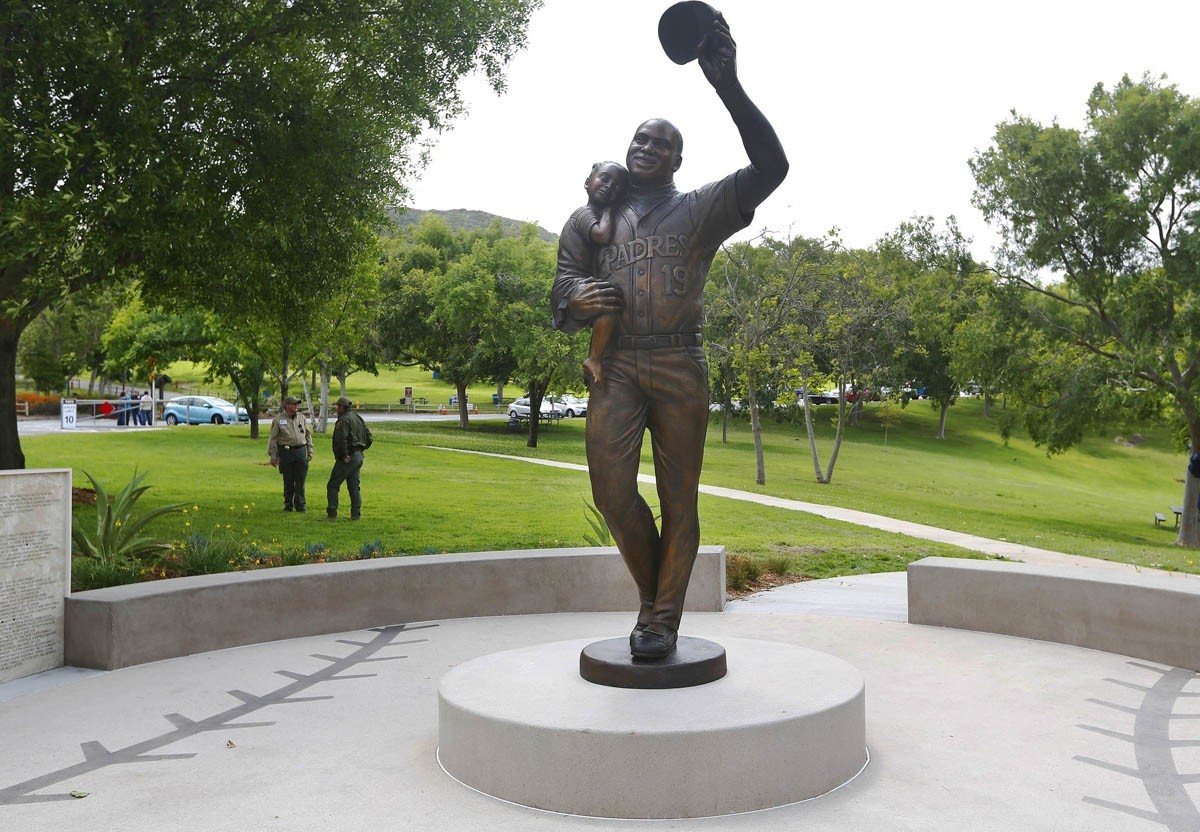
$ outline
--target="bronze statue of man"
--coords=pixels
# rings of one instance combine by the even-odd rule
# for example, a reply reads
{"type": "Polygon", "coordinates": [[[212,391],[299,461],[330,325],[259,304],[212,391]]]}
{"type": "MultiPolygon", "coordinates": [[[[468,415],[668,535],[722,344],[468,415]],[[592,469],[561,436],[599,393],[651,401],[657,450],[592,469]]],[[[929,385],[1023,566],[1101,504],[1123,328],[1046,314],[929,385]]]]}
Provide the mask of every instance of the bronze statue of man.
{"type": "Polygon", "coordinates": [[[712,259],[723,242],[752,221],[754,210],[784,179],[788,170],[786,155],[770,123],[743,90],[736,73],[736,48],[724,18],[717,14],[713,29],[699,46],[699,64],[740,133],[750,164],[721,180],[686,193],[676,190],[673,179],[682,162],[683,140],[678,130],[664,118],[646,121],[636,129],[625,158],[632,185],[629,197],[615,213],[610,243],[592,246],[580,235],[562,235],[552,298],[555,327],[572,333],[606,313],[618,313],[617,330],[603,359],[604,381],[591,388],[585,443],[593,496],[637,585],[641,607],[629,643],[634,658],[660,659],[674,652],[688,582],[699,544],[698,489],[709,410],[708,370],[701,340],[703,288],[712,259]],[[644,430],[650,430],[661,515],[661,533],[636,484],[644,430]]]}

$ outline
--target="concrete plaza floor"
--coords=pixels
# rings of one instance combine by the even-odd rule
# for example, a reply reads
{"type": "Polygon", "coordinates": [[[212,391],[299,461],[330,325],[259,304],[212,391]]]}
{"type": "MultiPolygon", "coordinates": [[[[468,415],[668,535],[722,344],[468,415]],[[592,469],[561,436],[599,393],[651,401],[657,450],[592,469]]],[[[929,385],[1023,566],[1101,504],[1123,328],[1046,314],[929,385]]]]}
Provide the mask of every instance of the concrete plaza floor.
{"type": "MultiPolygon", "coordinates": [[[[455,783],[437,764],[437,685],[446,670],[485,653],[559,640],[609,637],[629,630],[629,614],[561,614],[419,622],[224,650],[102,673],[61,670],[0,686],[0,826],[6,832],[325,830],[753,830],[1089,830],[1198,830],[1200,821],[1200,678],[1188,671],[1080,648],[996,635],[905,624],[903,575],[813,581],[732,603],[724,613],[689,614],[683,625],[689,635],[774,640],[828,652],[855,665],[866,677],[869,765],[858,778],[830,794],[799,804],[742,815],[674,821],[607,820],[556,815],[500,802],[455,783]]],[[[704,760],[674,760],[673,765],[704,765],[704,760]]],[[[730,674],[738,673],[737,655],[729,655],[730,674]]]]}

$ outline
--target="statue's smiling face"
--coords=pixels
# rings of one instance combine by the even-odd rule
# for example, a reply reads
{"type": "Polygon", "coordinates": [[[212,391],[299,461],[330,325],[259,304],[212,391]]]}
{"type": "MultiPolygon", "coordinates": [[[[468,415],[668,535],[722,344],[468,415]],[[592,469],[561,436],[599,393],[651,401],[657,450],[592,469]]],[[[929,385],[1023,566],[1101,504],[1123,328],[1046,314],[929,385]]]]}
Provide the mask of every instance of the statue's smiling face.
{"type": "Polygon", "coordinates": [[[680,149],[681,142],[678,130],[666,120],[652,119],[642,124],[635,133],[627,152],[626,165],[633,180],[639,184],[654,185],[667,184],[673,180],[673,174],[680,166],[682,159],[680,149]]]}

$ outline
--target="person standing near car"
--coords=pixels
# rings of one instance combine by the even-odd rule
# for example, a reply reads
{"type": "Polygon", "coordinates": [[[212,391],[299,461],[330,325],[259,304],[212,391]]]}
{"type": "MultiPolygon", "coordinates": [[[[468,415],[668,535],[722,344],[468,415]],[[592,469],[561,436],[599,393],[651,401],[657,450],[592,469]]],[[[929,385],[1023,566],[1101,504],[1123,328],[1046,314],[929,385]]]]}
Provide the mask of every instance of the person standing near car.
{"type": "Polygon", "coordinates": [[[334,458],[334,465],[327,483],[327,502],[326,519],[335,520],[338,514],[340,485],[345,481],[350,501],[350,520],[360,520],[361,511],[360,474],[364,460],[363,451],[371,445],[370,432],[361,416],[353,410],[351,400],[344,396],[335,401],[338,415],[333,431],[332,443],[334,458]]]}
{"type": "Polygon", "coordinates": [[[139,400],[140,422],[143,425],[153,425],[153,401],[149,390],[143,392],[139,400]]]}
{"type": "Polygon", "coordinates": [[[268,444],[268,451],[271,466],[278,468],[283,477],[284,499],[283,511],[306,513],[305,487],[308,465],[313,456],[312,433],[304,415],[298,411],[299,400],[291,395],[283,400],[283,411],[272,420],[268,444]]]}

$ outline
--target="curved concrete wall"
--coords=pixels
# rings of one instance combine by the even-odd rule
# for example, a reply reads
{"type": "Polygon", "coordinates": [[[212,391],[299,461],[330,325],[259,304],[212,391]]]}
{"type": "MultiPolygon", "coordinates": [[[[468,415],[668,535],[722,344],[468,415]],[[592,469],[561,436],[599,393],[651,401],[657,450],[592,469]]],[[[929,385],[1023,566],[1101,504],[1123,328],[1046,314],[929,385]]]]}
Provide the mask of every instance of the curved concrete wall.
{"type": "MultiPolygon", "coordinates": [[[[289,567],[164,580],[76,593],[66,598],[65,663],[72,666],[109,669],[240,645],[408,622],[494,615],[635,610],[639,606],[633,582],[615,548],[577,548],[417,556],[289,567]]],[[[721,611],[725,602],[725,547],[700,547],[684,609],[696,611],[721,611]]]]}
{"type": "Polygon", "coordinates": [[[1133,574],[1080,567],[1049,567],[1015,563],[948,558],[927,558],[910,564],[907,573],[909,622],[1011,635],[1074,645],[1163,663],[1171,666],[1200,671],[1200,579],[1189,575],[1133,574]]]}

